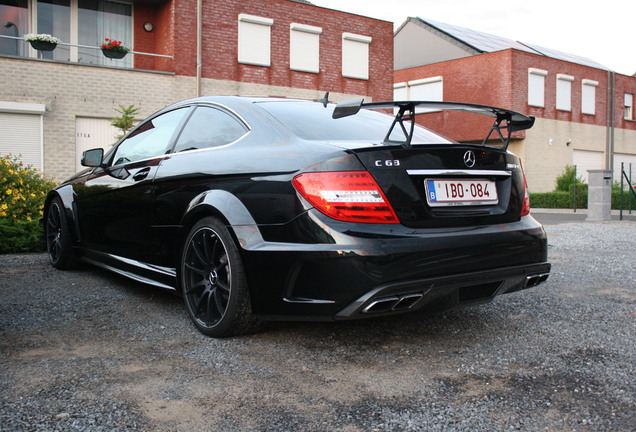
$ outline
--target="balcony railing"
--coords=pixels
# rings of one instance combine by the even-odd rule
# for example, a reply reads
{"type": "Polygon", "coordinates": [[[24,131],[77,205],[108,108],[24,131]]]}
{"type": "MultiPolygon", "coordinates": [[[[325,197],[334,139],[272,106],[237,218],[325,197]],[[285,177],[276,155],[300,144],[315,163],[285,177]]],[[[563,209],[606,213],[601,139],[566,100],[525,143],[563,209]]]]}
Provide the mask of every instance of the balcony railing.
{"type": "MultiPolygon", "coordinates": [[[[87,49],[101,50],[101,46],[84,45],[61,42],[56,45],[73,48],[74,47],[78,48],[87,49]]],[[[131,54],[146,56],[173,59],[173,56],[168,55],[144,52],[132,50],[128,52],[131,54]]],[[[20,57],[28,57],[32,58],[32,55],[21,55],[20,51],[32,54],[34,51],[38,53],[38,58],[40,55],[40,51],[35,50],[30,47],[26,47],[27,49],[20,50],[16,45],[16,55],[20,57]]],[[[0,38],[5,39],[9,39],[16,40],[16,44],[22,41],[24,44],[28,44],[23,37],[12,36],[4,35],[0,35],[0,38]]],[[[77,61],[77,63],[84,63],[86,62],[77,61]]]]}

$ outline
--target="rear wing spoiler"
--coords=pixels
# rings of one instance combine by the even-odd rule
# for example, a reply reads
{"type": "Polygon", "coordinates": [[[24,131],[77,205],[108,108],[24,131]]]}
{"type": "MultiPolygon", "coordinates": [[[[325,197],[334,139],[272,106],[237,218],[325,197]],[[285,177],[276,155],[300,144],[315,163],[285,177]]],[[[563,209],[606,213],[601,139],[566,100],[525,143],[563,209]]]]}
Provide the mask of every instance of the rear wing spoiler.
{"type": "Polygon", "coordinates": [[[482,142],[483,146],[495,132],[504,144],[504,150],[508,147],[512,132],[530,129],[533,125],[536,118],[502,108],[468,103],[428,101],[393,101],[364,103],[364,99],[357,99],[338,103],[331,116],[335,119],[357,114],[361,108],[373,109],[388,108],[397,109],[397,113],[391,126],[384,140],[384,144],[399,144],[405,147],[410,147],[415,125],[415,111],[416,107],[440,111],[448,110],[453,111],[460,111],[484,115],[495,119],[493,125],[482,142]],[[404,135],[405,140],[391,140],[390,136],[398,125],[404,135]],[[408,129],[404,122],[410,122],[408,129]],[[501,133],[505,130],[506,134],[501,133]]]}

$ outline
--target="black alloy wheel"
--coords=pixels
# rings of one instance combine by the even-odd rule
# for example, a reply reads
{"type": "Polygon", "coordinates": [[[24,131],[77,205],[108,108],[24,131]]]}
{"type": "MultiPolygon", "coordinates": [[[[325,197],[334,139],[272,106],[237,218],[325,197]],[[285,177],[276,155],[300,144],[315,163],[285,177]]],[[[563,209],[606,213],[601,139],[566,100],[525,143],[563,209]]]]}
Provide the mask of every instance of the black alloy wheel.
{"type": "Polygon", "coordinates": [[[64,214],[63,205],[59,198],[54,198],[49,206],[47,213],[45,229],[45,234],[48,254],[52,265],[59,269],[69,269],[75,267],[75,258],[73,254],[71,236],[67,220],[64,214]]]}
{"type": "Polygon", "coordinates": [[[215,337],[225,337],[245,333],[254,329],[257,322],[252,318],[250,299],[241,259],[237,248],[226,226],[218,218],[208,217],[198,222],[191,230],[185,242],[180,269],[181,287],[187,311],[196,327],[204,334],[215,337]]]}

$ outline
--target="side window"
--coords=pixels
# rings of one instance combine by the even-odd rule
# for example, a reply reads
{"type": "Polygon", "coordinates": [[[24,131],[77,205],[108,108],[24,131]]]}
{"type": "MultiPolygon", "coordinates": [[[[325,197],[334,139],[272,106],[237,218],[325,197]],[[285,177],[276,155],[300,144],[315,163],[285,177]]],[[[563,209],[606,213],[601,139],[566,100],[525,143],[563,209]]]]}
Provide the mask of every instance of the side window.
{"type": "Polygon", "coordinates": [[[243,124],[232,116],[218,109],[210,107],[198,107],[188,121],[176,144],[175,152],[221,146],[234,142],[245,134],[248,130],[243,124]]]}
{"type": "Polygon", "coordinates": [[[153,157],[164,154],[170,149],[170,142],[173,135],[180,122],[188,111],[188,108],[179,108],[156,117],[144,123],[132,134],[121,143],[116,150],[112,165],[116,165],[153,157]]]}

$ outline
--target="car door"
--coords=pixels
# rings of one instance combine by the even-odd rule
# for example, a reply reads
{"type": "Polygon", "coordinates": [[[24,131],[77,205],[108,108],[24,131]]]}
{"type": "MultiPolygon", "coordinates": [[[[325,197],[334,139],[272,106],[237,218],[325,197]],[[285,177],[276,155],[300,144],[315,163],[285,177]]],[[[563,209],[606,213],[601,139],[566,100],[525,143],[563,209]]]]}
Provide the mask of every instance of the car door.
{"type": "Polygon", "coordinates": [[[177,139],[172,153],[163,159],[155,177],[155,200],[152,219],[152,249],[156,255],[152,263],[168,266],[174,265],[175,255],[179,252],[175,248],[177,231],[188,206],[195,197],[209,189],[233,188],[239,180],[230,180],[242,164],[243,154],[235,150],[233,144],[249,133],[249,126],[241,119],[217,105],[201,105],[191,114],[177,139]]]}
{"type": "Polygon", "coordinates": [[[83,184],[75,186],[76,206],[81,244],[90,249],[146,262],[149,251],[150,222],[153,203],[153,181],[157,168],[171,147],[191,108],[183,107],[157,115],[143,122],[111,151],[107,156],[102,167],[95,168],[83,184]]]}

